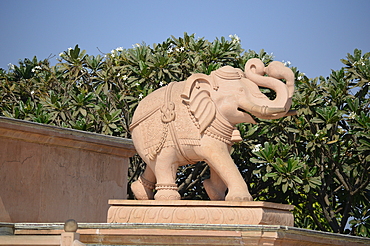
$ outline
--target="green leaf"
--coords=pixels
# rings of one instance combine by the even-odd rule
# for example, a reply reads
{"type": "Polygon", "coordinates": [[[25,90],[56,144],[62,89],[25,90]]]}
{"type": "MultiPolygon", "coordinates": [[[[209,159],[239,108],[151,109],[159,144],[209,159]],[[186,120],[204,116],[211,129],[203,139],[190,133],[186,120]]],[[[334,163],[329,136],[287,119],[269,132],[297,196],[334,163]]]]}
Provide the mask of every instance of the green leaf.
{"type": "Polygon", "coordinates": [[[315,117],[313,119],[312,118],[310,122],[320,124],[321,123],[325,123],[325,121],[319,118],[315,117]]]}
{"type": "Polygon", "coordinates": [[[86,117],[87,113],[87,111],[85,109],[81,108],[79,110],[81,114],[85,117],[86,117]]]}
{"type": "Polygon", "coordinates": [[[298,133],[302,132],[301,131],[297,129],[289,127],[284,128],[289,132],[298,133]]]}
{"type": "Polygon", "coordinates": [[[282,186],[282,189],[283,193],[286,193],[288,186],[287,182],[286,184],[285,182],[282,186]]]}
{"type": "Polygon", "coordinates": [[[312,188],[316,188],[316,186],[320,186],[322,184],[321,181],[320,177],[311,177],[309,180],[309,184],[312,188]]]}
{"type": "Polygon", "coordinates": [[[310,190],[310,185],[304,185],[303,188],[304,188],[304,192],[308,193],[310,190]]]}
{"type": "Polygon", "coordinates": [[[264,175],[267,177],[275,178],[279,175],[277,173],[268,173],[264,175]]]}
{"type": "Polygon", "coordinates": [[[294,176],[293,180],[297,183],[302,184],[303,182],[298,176],[294,176]]]}
{"type": "Polygon", "coordinates": [[[281,176],[280,175],[275,183],[276,185],[280,185],[282,183],[283,177],[281,176]]]}

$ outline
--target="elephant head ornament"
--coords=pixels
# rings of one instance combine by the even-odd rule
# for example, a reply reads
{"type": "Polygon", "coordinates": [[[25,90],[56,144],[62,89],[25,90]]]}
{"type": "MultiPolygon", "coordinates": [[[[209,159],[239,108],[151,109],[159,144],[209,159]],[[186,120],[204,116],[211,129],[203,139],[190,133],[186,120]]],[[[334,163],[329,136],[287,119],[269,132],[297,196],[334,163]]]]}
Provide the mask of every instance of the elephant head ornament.
{"type": "Polygon", "coordinates": [[[245,66],[245,72],[239,69],[228,66],[222,67],[209,75],[201,74],[193,74],[184,82],[174,82],[151,93],[140,102],[135,112],[130,127],[134,144],[138,153],[147,164],[145,171],[131,186],[134,196],[139,199],[174,200],[181,199],[175,180],[178,166],[204,161],[209,165],[211,173],[210,178],[203,182],[205,189],[211,200],[229,200],[248,201],[252,199],[247,186],[230,155],[230,150],[233,142],[242,140],[238,131],[234,126],[239,123],[256,123],[251,115],[264,119],[275,119],[294,114],[290,109],[294,90],[294,73],[280,62],[272,62],[266,68],[260,59],[249,59],[245,66]],[[260,87],[270,88],[276,92],[276,98],[271,100],[260,91],[260,87]],[[280,80],[284,79],[286,83],[280,80]]]}

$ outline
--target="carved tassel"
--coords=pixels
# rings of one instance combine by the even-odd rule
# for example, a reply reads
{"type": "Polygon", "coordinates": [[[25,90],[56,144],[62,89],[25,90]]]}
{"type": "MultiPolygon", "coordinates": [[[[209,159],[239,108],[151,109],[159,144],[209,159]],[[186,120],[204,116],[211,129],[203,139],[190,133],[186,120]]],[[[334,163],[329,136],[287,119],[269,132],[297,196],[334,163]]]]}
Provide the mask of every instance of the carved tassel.
{"type": "Polygon", "coordinates": [[[236,128],[235,127],[232,133],[231,141],[234,142],[240,142],[244,139],[241,138],[239,130],[236,128]]]}

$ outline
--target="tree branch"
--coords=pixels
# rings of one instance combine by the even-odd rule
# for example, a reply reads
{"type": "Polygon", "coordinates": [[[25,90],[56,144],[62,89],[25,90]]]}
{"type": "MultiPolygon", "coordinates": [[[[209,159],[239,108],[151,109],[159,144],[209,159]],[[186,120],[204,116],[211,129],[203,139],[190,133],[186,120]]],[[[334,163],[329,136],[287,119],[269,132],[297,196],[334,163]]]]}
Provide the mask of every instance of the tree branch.
{"type": "Polygon", "coordinates": [[[327,231],[323,225],[321,223],[314,212],[313,207],[313,198],[311,193],[309,193],[308,196],[309,200],[308,198],[309,204],[307,205],[306,206],[310,214],[315,222],[315,223],[319,228],[322,231],[327,231]]]}

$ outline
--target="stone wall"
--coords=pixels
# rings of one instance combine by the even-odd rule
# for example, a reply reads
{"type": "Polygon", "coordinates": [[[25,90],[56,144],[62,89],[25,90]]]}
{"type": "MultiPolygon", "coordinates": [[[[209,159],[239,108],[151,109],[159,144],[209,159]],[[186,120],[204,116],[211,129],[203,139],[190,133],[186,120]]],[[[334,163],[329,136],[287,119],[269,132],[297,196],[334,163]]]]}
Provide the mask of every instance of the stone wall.
{"type": "Polygon", "coordinates": [[[130,157],[136,153],[131,140],[35,123],[0,117],[0,222],[62,222],[72,218],[81,222],[106,222],[109,199],[127,199],[127,171],[130,157]]]}

